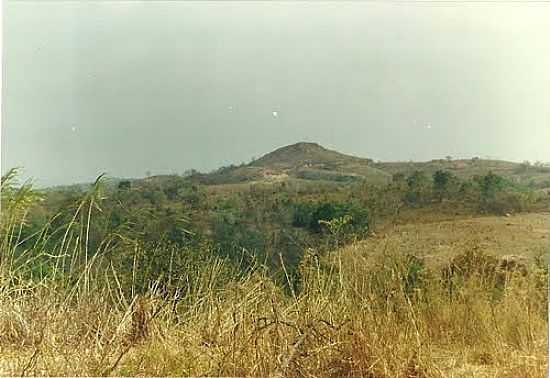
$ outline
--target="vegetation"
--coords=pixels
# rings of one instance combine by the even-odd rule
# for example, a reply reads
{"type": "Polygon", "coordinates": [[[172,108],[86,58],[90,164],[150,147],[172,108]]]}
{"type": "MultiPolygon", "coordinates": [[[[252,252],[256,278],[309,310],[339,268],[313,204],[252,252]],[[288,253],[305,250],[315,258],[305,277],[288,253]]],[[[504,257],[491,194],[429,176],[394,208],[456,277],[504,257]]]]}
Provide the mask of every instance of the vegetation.
{"type": "MultiPolygon", "coordinates": [[[[388,181],[374,183],[360,179],[347,182],[311,181],[289,176],[284,180],[246,181],[240,184],[205,185],[204,176],[195,172],[181,176],[153,176],[140,180],[109,181],[102,176],[92,185],[36,192],[30,184],[17,184],[14,169],[2,178],[0,245],[0,373],[7,375],[96,375],[325,376],[418,377],[470,376],[537,377],[545,372],[548,273],[541,258],[506,259],[485,249],[484,239],[461,233],[461,243],[453,242],[453,254],[435,264],[428,257],[417,235],[413,242],[376,236],[401,225],[529,211],[536,212],[550,209],[548,195],[489,171],[465,179],[443,169],[428,173],[420,170],[393,173],[388,181]]],[[[253,161],[254,166],[263,168],[274,156],[253,161]]]]}

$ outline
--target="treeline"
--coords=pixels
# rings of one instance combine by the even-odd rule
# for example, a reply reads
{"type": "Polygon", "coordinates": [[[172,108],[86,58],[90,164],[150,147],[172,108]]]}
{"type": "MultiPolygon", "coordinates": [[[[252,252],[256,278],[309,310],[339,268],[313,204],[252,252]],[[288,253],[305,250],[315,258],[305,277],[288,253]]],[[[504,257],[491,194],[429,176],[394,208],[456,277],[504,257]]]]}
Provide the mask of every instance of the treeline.
{"type": "Polygon", "coordinates": [[[482,175],[477,175],[467,180],[460,180],[449,171],[438,170],[430,178],[421,171],[417,171],[406,177],[397,173],[393,178],[393,184],[399,186],[404,193],[404,202],[411,206],[420,206],[432,202],[454,201],[481,213],[488,213],[500,215],[508,213],[526,211],[545,198],[539,196],[528,187],[522,186],[492,172],[482,175]]]}

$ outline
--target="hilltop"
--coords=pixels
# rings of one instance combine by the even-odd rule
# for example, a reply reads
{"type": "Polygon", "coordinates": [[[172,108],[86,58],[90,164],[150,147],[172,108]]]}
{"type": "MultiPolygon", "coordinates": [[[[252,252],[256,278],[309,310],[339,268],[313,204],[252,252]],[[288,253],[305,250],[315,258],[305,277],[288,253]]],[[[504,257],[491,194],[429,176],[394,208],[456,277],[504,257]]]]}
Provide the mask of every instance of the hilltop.
{"type": "Polygon", "coordinates": [[[373,166],[373,160],[371,159],[352,156],[328,149],[316,143],[301,142],[279,148],[246,165],[225,167],[206,175],[202,175],[201,179],[204,183],[217,184],[225,184],[252,181],[296,179],[334,181],[339,182],[347,182],[367,179],[374,183],[384,183],[391,180],[391,175],[373,166]]]}
{"type": "Polygon", "coordinates": [[[295,144],[290,145],[279,148],[269,153],[254,161],[250,165],[252,166],[289,169],[310,166],[316,166],[324,168],[328,165],[331,166],[340,163],[356,162],[366,164],[372,163],[372,159],[361,158],[343,154],[339,152],[327,149],[316,143],[304,142],[300,142],[295,144]]]}

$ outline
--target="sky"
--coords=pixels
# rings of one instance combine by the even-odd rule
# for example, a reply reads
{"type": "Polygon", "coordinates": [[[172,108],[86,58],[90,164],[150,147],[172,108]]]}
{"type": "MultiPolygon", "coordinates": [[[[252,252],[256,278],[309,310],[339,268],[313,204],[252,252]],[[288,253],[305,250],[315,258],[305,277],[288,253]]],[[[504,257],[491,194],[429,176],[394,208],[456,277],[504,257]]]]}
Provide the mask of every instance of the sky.
{"type": "Polygon", "coordinates": [[[104,172],[116,177],[141,177],[150,174],[182,173],[191,168],[206,172],[231,163],[247,162],[281,146],[302,141],[315,142],[344,153],[386,161],[435,159],[445,157],[489,157],[515,161],[550,161],[550,3],[510,3],[310,2],[66,1],[4,1],[1,172],[17,166],[39,186],[87,182],[104,172]]]}

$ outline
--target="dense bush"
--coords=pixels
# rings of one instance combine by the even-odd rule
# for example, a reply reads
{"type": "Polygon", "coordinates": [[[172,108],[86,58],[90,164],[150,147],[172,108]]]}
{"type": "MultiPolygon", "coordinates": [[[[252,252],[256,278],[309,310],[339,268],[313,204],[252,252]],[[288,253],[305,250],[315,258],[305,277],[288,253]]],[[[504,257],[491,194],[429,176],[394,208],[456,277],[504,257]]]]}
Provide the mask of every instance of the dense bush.
{"type": "Polygon", "coordinates": [[[352,217],[349,223],[353,232],[360,232],[368,229],[369,219],[367,209],[351,203],[342,203],[321,202],[317,203],[300,203],[295,205],[294,212],[293,225],[297,227],[302,227],[307,229],[312,232],[319,233],[323,231],[323,221],[327,222],[339,218],[346,216],[352,217]]]}
{"type": "Polygon", "coordinates": [[[417,206],[427,203],[431,195],[430,181],[424,172],[420,171],[416,171],[409,175],[406,180],[407,184],[407,191],[405,195],[405,199],[407,203],[411,205],[417,206]]]}
{"type": "Polygon", "coordinates": [[[433,191],[439,202],[442,202],[444,198],[449,198],[454,195],[457,191],[458,187],[458,179],[451,173],[447,171],[443,170],[438,170],[432,175],[433,181],[433,191]]]}

